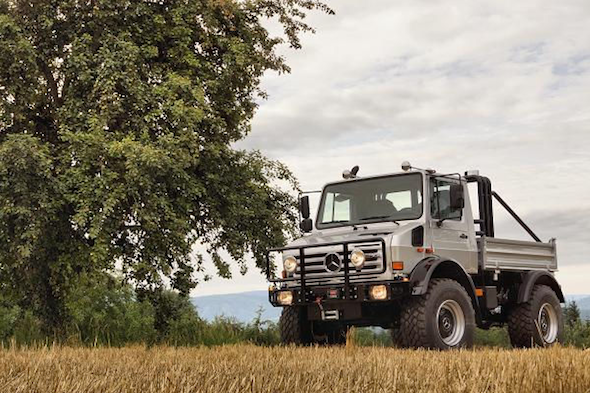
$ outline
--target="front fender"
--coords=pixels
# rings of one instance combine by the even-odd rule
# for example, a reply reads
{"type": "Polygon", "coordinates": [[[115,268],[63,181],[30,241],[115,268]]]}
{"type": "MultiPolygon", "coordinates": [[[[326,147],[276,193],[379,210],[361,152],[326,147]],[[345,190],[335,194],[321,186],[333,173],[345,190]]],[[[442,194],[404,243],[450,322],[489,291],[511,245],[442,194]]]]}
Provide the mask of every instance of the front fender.
{"type": "Polygon", "coordinates": [[[476,293],[476,289],[473,281],[471,277],[460,264],[453,260],[434,256],[425,259],[418,263],[410,275],[411,294],[417,296],[425,294],[428,290],[429,283],[432,278],[447,278],[452,279],[458,282],[464,287],[472,302],[479,326],[482,320],[481,308],[476,293]]]}

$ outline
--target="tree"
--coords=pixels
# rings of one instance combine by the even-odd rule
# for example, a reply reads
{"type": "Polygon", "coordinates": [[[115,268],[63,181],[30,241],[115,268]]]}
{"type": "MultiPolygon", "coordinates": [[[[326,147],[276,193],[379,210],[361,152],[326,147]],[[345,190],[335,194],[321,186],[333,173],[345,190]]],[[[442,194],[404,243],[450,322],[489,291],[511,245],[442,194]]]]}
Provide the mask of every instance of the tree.
{"type": "Polygon", "coordinates": [[[581,317],[580,310],[575,300],[573,300],[566,304],[563,310],[564,314],[564,319],[567,326],[571,328],[573,327],[581,321],[581,317]]]}
{"type": "Polygon", "coordinates": [[[291,192],[298,184],[286,166],[254,152],[236,150],[233,144],[247,136],[258,99],[265,96],[259,81],[265,71],[289,72],[289,68],[275,50],[282,42],[299,49],[299,34],[313,29],[303,21],[308,10],[332,11],[314,0],[0,0],[0,288],[20,305],[35,310],[51,331],[59,331],[69,317],[65,304],[81,274],[87,277],[117,268],[143,293],[160,289],[167,277],[172,287],[185,296],[197,284],[202,257],[190,258],[195,243],[205,244],[221,275],[229,276],[229,262],[222,258],[222,249],[243,268],[249,252],[262,269],[265,249],[283,244],[294,229],[296,203],[291,192]],[[264,26],[265,20],[275,18],[283,28],[284,36],[273,37],[264,26]]]}

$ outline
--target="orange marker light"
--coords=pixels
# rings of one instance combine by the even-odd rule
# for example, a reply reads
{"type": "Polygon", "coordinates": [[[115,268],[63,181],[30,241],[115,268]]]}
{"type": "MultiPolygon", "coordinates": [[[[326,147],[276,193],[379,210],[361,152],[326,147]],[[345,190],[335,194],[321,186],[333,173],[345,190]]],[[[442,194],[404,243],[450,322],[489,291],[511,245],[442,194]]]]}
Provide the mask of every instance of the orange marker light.
{"type": "Polygon", "coordinates": [[[434,249],[432,248],[426,248],[420,247],[415,250],[419,253],[433,254],[434,253],[434,249]]]}
{"type": "Polygon", "coordinates": [[[404,262],[398,261],[393,261],[392,264],[392,269],[395,270],[403,270],[404,268],[404,262]]]}
{"type": "Polygon", "coordinates": [[[475,292],[477,297],[483,297],[484,293],[483,289],[481,288],[476,288],[475,292]]]}

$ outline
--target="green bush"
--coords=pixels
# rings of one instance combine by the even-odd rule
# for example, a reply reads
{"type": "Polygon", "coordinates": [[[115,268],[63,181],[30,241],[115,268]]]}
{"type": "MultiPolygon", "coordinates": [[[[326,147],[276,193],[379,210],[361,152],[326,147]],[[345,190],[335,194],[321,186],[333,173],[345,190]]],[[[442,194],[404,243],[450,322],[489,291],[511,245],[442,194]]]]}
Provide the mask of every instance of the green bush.
{"type": "Polygon", "coordinates": [[[369,328],[355,328],[352,332],[352,339],[355,344],[359,346],[374,346],[385,347],[393,345],[390,333],[390,331],[388,330],[369,328]]]}
{"type": "Polygon", "coordinates": [[[77,287],[73,292],[73,296],[65,303],[71,318],[68,330],[72,341],[78,341],[86,345],[106,344],[116,346],[132,343],[150,342],[154,341],[156,334],[154,327],[154,310],[150,303],[137,301],[132,289],[111,277],[103,277],[98,280],[82,279],[77,287]]]}
{"type": "Polygon", "coordinates": [[[573,346],[581,348],[590,348],[590,321],[582,321],[581,312],[575,300],[567,303],[563,309],[565,326],[564,341],[565,345],[573,346]]]}
{"type": "Polygon", "coordinates": [[[208,346],[246,342],[264,346],[277,345],[280,343],[280,337],[278,323],[270,321],[262,321],[260,311],[251,323],[243,323],[239,322],[233,318],[221,316],[208,323],[203,322],[198,333],[198,344],[206,345],[208,346]]]}
{"type": "Polygon", "coordinates": [[[21,311],[19,307],[12,305],[0,305],[0,341],[5,342],[14,335],[15,331],[15,327],[21,313],[21,311]]]}
{"type": "MultiPolygon", "coordinates": [[[[70,320],[67,326],[68,344],[92,346],[96,345],[119,346],[136,343],[155,344],[166,344],[178,346],[209,346],[247,342],[257,345],[267,346],[278,345],[280,341],[279,324],[273,321],[263,320],[261,309],[250,323],[242,323],[231,317],[221,316],[209,322],[201,319],[189,299],[172,291],[144,292],[140,298],[130,286],[110,276],[96,277],[82,277],[66,303],[70,320]]],[[[31,311],[0,297],[0,342],[4,345],[30,345],[51,343],[57,338],[47,335],[41,319],[31,311]]],[[[576,305],[571,303],[564,307],[564,345],[590,349],[590,322],[582,321],[576,305]]],[[[393,346],[389,330],[368,328],[357,328],[352,331],[352,341],[358,346],[393,346]]],[[[486,330],[476,329],[474,344],[478,347],[490,347],[511,348],[506,327],[486,330]]]]}
{"type": "Polygon", "coordinates": [[[511,346],[510,341],[506,327],[498,328],[500,327],[494,327],[487,330],[476,328],[474,342],[475,346],[497,347],[506,348],[510,348],[511,346]]]}

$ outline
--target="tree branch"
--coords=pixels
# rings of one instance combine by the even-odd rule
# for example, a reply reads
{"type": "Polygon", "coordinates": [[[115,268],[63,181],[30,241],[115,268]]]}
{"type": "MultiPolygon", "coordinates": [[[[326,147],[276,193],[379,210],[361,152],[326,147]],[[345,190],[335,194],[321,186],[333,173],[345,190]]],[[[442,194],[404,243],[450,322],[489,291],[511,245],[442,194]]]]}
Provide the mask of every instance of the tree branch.
{"type": "Polygon", "coordinates": [[[37,58],[37,64],[47,80],[48,86],[52,97],[57,107],[61,105],[61,99],[59,95],[58,87],[52,72],[48,65],[43,61],[37,58]]]}

